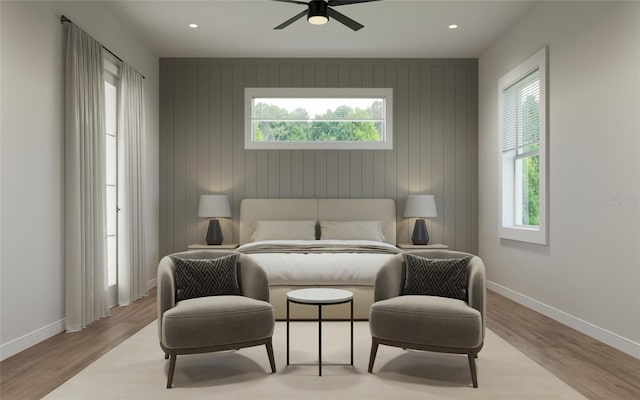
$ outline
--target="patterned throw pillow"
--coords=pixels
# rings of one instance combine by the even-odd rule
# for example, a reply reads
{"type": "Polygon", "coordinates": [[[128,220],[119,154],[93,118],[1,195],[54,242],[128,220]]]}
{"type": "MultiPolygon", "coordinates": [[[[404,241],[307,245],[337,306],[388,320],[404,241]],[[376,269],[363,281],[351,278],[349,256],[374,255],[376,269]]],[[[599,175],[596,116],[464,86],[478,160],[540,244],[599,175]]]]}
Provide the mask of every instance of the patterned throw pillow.
{"type": "Polygon", "coordinates": [[[403,295],[426,295],[453,298],[467,301],[468,268],[471,257],[447,259],[430,259],[406,253],[404,257],[406,265],[406,278],[403,290],[403,295]]]}
{"type": "Polygon", "coordinates": [[[237,273],[237,260],[240,254],[232,254],[232,255],[211,259],[185,259],[177,257],[172,257],[175,266],[176,288],[176,301],[199,297],[222,295],[240,295],[237,273]]]}

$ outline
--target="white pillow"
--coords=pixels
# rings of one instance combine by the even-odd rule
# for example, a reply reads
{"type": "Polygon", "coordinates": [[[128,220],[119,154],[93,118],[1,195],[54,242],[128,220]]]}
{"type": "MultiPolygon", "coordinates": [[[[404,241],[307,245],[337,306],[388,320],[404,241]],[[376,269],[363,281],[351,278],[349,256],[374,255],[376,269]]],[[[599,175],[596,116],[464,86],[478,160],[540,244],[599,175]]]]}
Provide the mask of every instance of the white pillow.
{"type": "Polygon", "coordinates": [[[385,240],[382,230],[382,223],[379,221],[320,221],[321,240],[368,240],[384,242],[385,240]]]}
{"type": "Polygon", "coordinates": [[[274,240],[316,240],[316,220],[259,220],[255,222],[252,238],[251,241],[274,240]]]}

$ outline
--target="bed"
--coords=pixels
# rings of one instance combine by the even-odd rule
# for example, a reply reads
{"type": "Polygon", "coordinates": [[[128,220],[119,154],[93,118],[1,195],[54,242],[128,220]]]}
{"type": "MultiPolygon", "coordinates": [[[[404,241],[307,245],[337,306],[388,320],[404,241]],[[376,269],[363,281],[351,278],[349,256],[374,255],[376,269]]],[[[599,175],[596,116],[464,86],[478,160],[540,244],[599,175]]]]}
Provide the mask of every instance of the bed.
{"type": "MultiPolygon", "coordinates": [[[[244,199],[241,204],[239,232],[240,246],[236,251],[240,252],[247,261],[260,265],[268,275],[270,287],[270,300],[276,311],[276,319],[286,318],[286,292],[306,287],[331,287],[349,290],[354,293],[354,314],[356,319],[368,319],[369,307],[373,302],[373,286],[375,274],[389,259],[401,251],[396,247],[396,218],[394,201],[387,199],[244,199]]],[[[303,319],[316,318],[317,308],[291,304],[292,318],[303,319]]],[[[323,316],[332,319],[348,318],[348,304],[323,308],[323,316]]]]}

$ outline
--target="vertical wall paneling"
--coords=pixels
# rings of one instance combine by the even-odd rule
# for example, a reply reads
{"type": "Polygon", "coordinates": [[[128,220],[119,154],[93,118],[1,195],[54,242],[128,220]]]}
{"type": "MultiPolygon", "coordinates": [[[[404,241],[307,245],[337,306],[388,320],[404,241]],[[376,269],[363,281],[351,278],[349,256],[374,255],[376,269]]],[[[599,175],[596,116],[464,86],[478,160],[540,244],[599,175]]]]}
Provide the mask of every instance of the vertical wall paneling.
{"type": "Polygon", "coordinates": [[[221,65],[210,65],[209,83],[210,91],[209,90],[210,98],[209,127],[210,139],[209,147],[210,155],[210,178],[209,189],[210,193],[222,193],[222,154],[223,150],[222,143],[222,119],[221,115],[222,111],[221,105],[222,101],[221,95],[222,89],[221,79],[222,75],[221,65]]]}
{"type": "MultiPolygon", "coordinates": [[[[280,150],[280,193],[279,197],[284,198],[292,198],[292,150],[280,150]]],[[[292,78],[291,71],[292,73],[291,63],[281,64],[279,69],[280,81],[280,87],[292,87],[291,78],[292,78]]]]}
{"type": "MultiPolygon", "coordinates": [[[[248,150],[244,152],[244,196],[247,198],[257,198],[257,177],[258,173],[257,168],[257,151],[248,150]]],[[[242,103],[240,107],[244,107],[244,89],[245,85],[249,87],[257,87],[257,70],[255,65],[246,65],[244,73],[244,82],[240,82],[238,89],[239,100],[238,101],[242,103]]],[[[240,126],[236,127],[233,131],[244,131],[244,112],[240,113],[235,112],[239,114],[234,117],[234,121],[239,121],[240,126]]],[[[241,139],[240,147],[244,146],[244,135],[238,135],[241,139]]]]}
{"type": "Polygon", "coordinates": [[[467,68],[455,67],[455,176],[455,205],[454,209],[455,215],[455,242],[457,248],[468,248],[468,238],[467,233],[470,225],[468,219],[468,174],[467,168],[468,156],[467,152],[468,142],[468,129],[467,90],[467,68]]]}
{"type": "MultiPolygon", "coordinates": [[[[234,208],[234,200],[233,196],[236,191],[234,184],[234,179],[233,170],[238,166],[236,158],[234,161],[234,149],[237,149],[234,132],[233,110],[236,103],[234,99],[234,65],[222,64],[220,71],[220,111],[218,117],[220,121],[220,189],[215,194],[225,194],[229,197],[232,215],[240,215],[234,208]]],[[[223,235],[227,240],[232,238],[232,231],[228,229],[227,219],[221,219],[220,222],[223,235]]]]}
{"type": "Polygon", "coordinates": [[[444,179],[443,222],[444,226],[444,236],[443,241],[450,243],[456,248],[455,238],[455,208],[456,196],[455,192],[456,178],[456,173],[455,169],[456,165],[455,130],[455,103],[456,96],[455,87],[455,67],[451,66],[447,66],[444,70],[444,128],[443,126],[444,139],[444,179]]]}
{"type": "MultiPolygon", "coordinates": [[[[269,198],[280,198],[280,151],[276,150],[269,150],[269,198]]],[[[280,87],[280,70],[279,65],[269,63],[268,72],[268,87],[280,87]]]]}
{"type": "Polygon", "coordinates": [[[444,243],[444,135],[444,128],[443,124],[444,118],[444,90],[443,79],[444,75],[442,66],[434,66],[432,69],[432,89],[431,93],[432,107],[432,117],[431,121],[432,135],[432,144],[431,151],[432,161],[431,165],[432,187],[432,193],[435,197],[436,207],[438,211],[438,217],[430,219],[430,239],[437,243],[444,243]]]}
{"type": "Polygon", "coordinates": [[[222,222],[226,242],[237,241],[240,200],[247,198],[389,198],[396,201],[398,217],[398,241],[409,241],[413,222],[402,218],[407,194],[435,194],[439,216],[427,221],[432,242],[442,242],[457,250],[477,251],[477,106],[477,60],[398,59],[162,59],[160,67],[160,146],[161,158],[160,207],[161,251],[163,255],[184,250],[189,244],[203,241],[208,222],[197,217],[198,195],[212,193],[228,194],[234,218],[222,222]],[[394,150],[244,150],[244,87],[390,87],[394,89],[394,150]]]}
{"type": "MultiPolygon", "coordinates": [[[[304,150],[303,152],[302,185],[302,195],[299,197],[308,198],[316,198],[316,185],[315,178],[316,180],[315,165],[315,150],[304,150]]],[[[313,65],[309,63],[305,63],[303,66],[303,72],[302,87],[315,87],[315,69],[313,65]]]]}
{"type": "MultiPolygon", "coordinates": [[[[304,156],[302,150],[293,150],[291,153],[291,192],[290,196],[293,198],[304,198],[304,156]]],[[[291,70],[291,78],[290,87],[304,87],[304,66],[297,64],[293,64],[291,70]]]]}
{"type": "MultiPolygon", "coordinates": [[[[397,67],[396,80],[396,103],[397,111],[393,114],[397,115],[396,126],[396,131],[397,139],[396,144],[397,148],[396,155],[396,206],[398,215],[402,215],[404,208],[404,201],[409,191],[409,131],[409,71],[407,66],[402,65],[397,67]]],[[[405,242],[409,241],[410,237],[408,228],[409,224],[407,220],[402,219],[398,225],[398,229],[399,241],[405,242]]]]}
{"type": "Polygon", "coordinates": [[[316,150],[314,155],[315,159],[315,197],[320,198],[327,198],[327,172],[328,168],[327,161],[327,151],[316,150]]]}
{"type": "Polygon", "coordinates": [[[468,88],[467,103],[468,123],[467,127],[468,131],[467,156],[468,160],[467,164],[468,200],[468,216],[469,226],[467,230],[468,236],[468,247],[474,251],[478,249],[478,207],[479,189],[478,160],[478,68],[468,68],[467,86],[468,88]]]}
{"type": "Polygon", "coordinates": [[[423,177],[421,176],[420,159],[422,137],[420,111],[421,113],[420,84],[420,69],[417,65],[409,68],[409,74],[408,81],[417,83],[408,87],[408,115],[412,116],[408,120],[408,182],[412,192],[423,193],[424,189],[421,184],[423,177]]]}
{"type": "Polygon", "coordinates": [[[420,94],[419,92],[420,106],[419,110],[420,120],[419,124],[420,130],[420,144],[419,157],[420,181],[418,189],[420,193],[432,193],[432,135],[432,98],[431,94],[432,90],[431,81],[431,67],[420,67],[420,94]]]}
{"type": "MultiPolygon", "coordinates": [[[[269,151],[256,151],[256,177],[257,183],[256,194],[256,198],[266,198],[270,197],[269,192],[269,151]]],[[[269,69],[267,65],[258,63],[256,73],[256,87],[267,87],[269,82],[269,69]]]]}
{"type": "MultiPolygon", "coordinates": [[[[370,150],[361,151],[361,174],[362,178],[361,189],[361,198],[374,198],[374,175],[375,171],[374,166],[374,151],[370,150]]],[[[361,68],[360,87],[374,87],[373,64],[363,64],[361,68]]]]}
{"type": "MultiPolygon", "coordinates": [[[[385,67],[385,75],[384,86],[394,88],[394,92],[393,96],[394,106],[393,137],[394,147],[395,151],[385,151],[385,197],[396,201],[397,216],[400,217],[403,208],[401,204],[397,201],[396,196],[398,182],[397,167],[396,161],[397,157],[399,143],[398,134],[398,121],[399,117],[398,102],[399,93],[396,82],[396,65],[389,65],[385,67]]],[[[403,236],[398,231],[398,242],[404,241],[403,236]]],[[[398,220],[400,227],[407,222],[400,218],[398,220]]]]}
{"type": "Polygon", "coordinates": [[[350,180],[351,177],[350,172],[351,165],[350,160],[350,151],[338,150],[338,183],[339,185],[338,198],[349,198],[351,193],[350,180]]]}
{"type": "MultiPolygon", "coordinates": [[[[362,198],[362,150],[349,150],[350,166],[350,180],[349,178],[350,193],[349,197],[354,198],[362,198]]],[[[349,82],[343,85],[356,88],[362,87],[362,66],[357,64],[349,66],[349,82]]]]}
{"type": "Polygon", "coordinates": [[[197,215],[198,201],[198,110],[198,97],[197,65],[188,65],[186,69],[186,108],[185,137],[185,203],[186,239],[188,243],[198,242],[198,219],[197,215]]]}
{"type": "Polygon", "coordinates": [[[219,120],[221,128],[220,159],[221,192],[230,196],[232,195],[233,185],[232,167],[233,165],[233,126],[232,122],[233,106],[233,65],[221,65],[220,83],[221,91],[219,120]]]}
{"type": "Polygon", "coordinates": [[[245,66],[241,64],[237,64],[233,66],[232,94],[231,99],[233,105],[231,115],[230,113],[232,129],[230,133],[232,138],[233,147],[232,148],[232,170],[227,172],[232,178],[232,183],[233,191],[230,199],[232,211],[233,231],[229,231],[225,236],[230,239],[229,242],[237,242],[237,234],[234,233],[238,231],[240,208],[240,202],[245,196],[245,178],[246,180],[245,168],[244,134],[236,134],[244,131],[244,102],[245,72],[245,66]]]}
{"type": "Polygon", "coordinates": [[[269,176],[268,180],[269,184],[269,191],[268,198],[280,198],[280,155],[278,150],[268,150],[268,166],[269,176]]]}
{"type": "MultiPolygon", "coordinates": [[[[327,198],[327,152],[322,150],[314,150],[315,166],[315,197],[320,198],[327,198]]],[[[314,63],[314,87],[327,87],[327,72],[326,65],[322,63],[314,63]]]]}
{"type": "Polygon", "coordinates": [[[159,185],[160,193],[159,203],[160,211],[159,229],[162,234],[160,234],[160,251],[163,255],[173,250],[173,236],[166,233],[173,232],[173,180],[171,176],[174,170],[172,161],[173,153],[173,141],[174,137],[173,133],[174,89],[174,65],[170,64],[162,64],[160,67],[160,75],[166,78],[160,80],[160,128],[159,147],[160,153],[159,176],[163,178],[163,183],[159,185]]]}
{"type": "MultiPolygon", "coordinates": [[[[386,172],[385,163],[387,151],[375,151],[374,156],[374,198],[385,198],[386,184],[386,172]]],[[[373,87],[385,87],[385,65],[378,65],[374,64],[373,71],[373,87]]]]}
{"type": "Polygon", "coordinates": [[[174,123],[174,190],[172,194],[174,199],[174,230],[172,233],[174,236],[174,246],[179,246],[186,242],[186,219],[185,215],[186,211],[186,134],[185,130],[186,124],[186,65],[176,65],[175,72],[174,123]]]}
{"type": "Polygon", "coordinates": [[[291,198],[303,198],[304,190],[304,156],[302,150],[292,150],[291,153],[291,198]]]}
{"type": "Polygon", "coordinates": [[[339,198],[339,162],[338,157],[339,151],[335,150],[326,151],[326,198],[339,198]]]}
{"type": "MultiPolygon", "coordinates": [[[[210,121],[209,117],[210,103],[210,77],[209,66],[205,64],[201,64],[197,66],[197,85],[196,89],[197,95],[197,194],[197,201],[199,201],[199,196],[203,194],[209,194],[211,190],[209,186],[211,181],[210,156],[210,121]]],[[[198,227],[196,241],[203,242],[207,230],[208,222],[204,219],[197,222],[198,227]]]]}
{"type": "MultiPolygon", "coordinates": [[[[420,127],[421,120],[420,115],[421,110],[420,87],[420,66],[411,66],[408,71],[408,82],[412,83],[408,88],[408,103],[407,107],[409,119],[408,120],[408,144],[407,157],[408,175],[408,193],[401,193],[398,197],[406,196],[407,194],[422,193],[426,193],[422,183],[423,178],[421,175],[421,151],[422,133],[420,127]]],[[[401,240],[409,242],[413,228],[412,221],[407,220],[400,233],[407,236],[401,240]]],[[[400,204],[398,208],[400,214],[404,212],[404,205],[400,204]]]]}

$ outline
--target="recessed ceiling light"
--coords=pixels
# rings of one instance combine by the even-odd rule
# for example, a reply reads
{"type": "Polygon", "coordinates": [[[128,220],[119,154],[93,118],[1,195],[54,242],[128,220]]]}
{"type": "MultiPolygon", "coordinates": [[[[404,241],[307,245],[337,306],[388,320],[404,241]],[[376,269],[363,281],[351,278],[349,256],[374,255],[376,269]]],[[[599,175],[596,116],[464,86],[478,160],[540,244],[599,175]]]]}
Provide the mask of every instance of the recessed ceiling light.
{"type": "Polygon", "coordinates": [[[190,23],[188,26],[191,28],[198,28],[198,25],[194,23],[190,23]]]}
{"type": "Polygon", "coordinates": [[[451,24],[447,27],[450,29],[457,29],[458,27],[458,25],[456,24],[451,24]]]}

